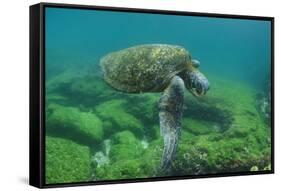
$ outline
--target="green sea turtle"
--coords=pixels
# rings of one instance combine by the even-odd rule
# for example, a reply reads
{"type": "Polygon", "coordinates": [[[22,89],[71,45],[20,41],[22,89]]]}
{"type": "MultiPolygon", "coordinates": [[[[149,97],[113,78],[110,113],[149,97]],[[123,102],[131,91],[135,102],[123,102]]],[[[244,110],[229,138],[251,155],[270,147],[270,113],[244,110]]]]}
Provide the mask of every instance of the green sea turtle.
{"type": "Polygon", "coordinates": [[[174,157],[181,128],[181,121],[183,109],[184,87],[186,87],[194,96],[202,96],[209,90],[209,83],[207,79],[198,69],[200,63],[196,60],[192,60],[191,56],[187,50],[180,46],[161,44],[148,44],[131,47],[126,49],[111,53],[103,57],[100,61],[104,80],[113,88],[120,91],[130,93],[157,92],[163,92],[158,104],[161,134],[164,140],[164,146],[160,169],[165,170],[169,168],[174,157]]]}

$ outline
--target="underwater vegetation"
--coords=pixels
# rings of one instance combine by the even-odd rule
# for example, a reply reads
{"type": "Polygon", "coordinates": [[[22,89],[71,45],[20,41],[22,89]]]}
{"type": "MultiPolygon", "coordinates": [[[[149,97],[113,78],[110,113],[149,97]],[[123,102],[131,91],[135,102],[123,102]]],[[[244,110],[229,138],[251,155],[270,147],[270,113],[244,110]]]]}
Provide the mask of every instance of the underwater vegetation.
{"type": "Polygon", "coordinates": [[[61,138],[54,138],[46,135],[46,176],[47,182],[52,183],[66,183],[86,181],[88,180],[91,174],[91,167],[90,169],[91,161],[91,155],[90,148],[86,146],[78,144],[70,140],[61,138]]]}
{"type": "Polygon", "coordinates": [[[265,122],[269,124],[270,127],[271,125],[271,78],[269,72],[266,76],[266,80],[265,78],[264,81],[263,87],[256,95],[256,102],[257,109],[261,115],[265,120],[265,122]]]}
{"type": "MultiPolygon", "coordinates": [[[[46,97],[46,184],[59,183],[141,178],[167,175],[157,174],[163,151],[163,142],[160,133],[157,104],[162,93],[127,94],[116,91],[107,85],[99,75],[84,72],[77,74],[75,70],[69,69],[48,79],[46,85],[47,90],[46,97]]],[[[184,97],[184,109],[182,123],[182,129],[175,158],[169,175],[188,175],[265,170],[271,170],[271,135],[270,125],[266,122],[265,117],[258,108],[257,103],[257,91],[246,84],[208,74],[208,78],[212,85],[211,89],[205,97],[195,98],[186,90],[184,97]]]]}
{"type": "Polygon", "coordinates": [[[55,133],[53,134],[64,136],[69,136],[70,140],[72,138],[83,137],[82,141],[87,141],[90,143],[97,143],[101,141],[103,137],[103,132],[102,123],[100,119],[93,113],[87,112],[83,112],[78,109],[74,107],[68,107],[62,106],[55,104],[50,104],[47,108],[47,115],[48,117],[46,122],[48,127],[47,132],[50,134],[55,133]]]}

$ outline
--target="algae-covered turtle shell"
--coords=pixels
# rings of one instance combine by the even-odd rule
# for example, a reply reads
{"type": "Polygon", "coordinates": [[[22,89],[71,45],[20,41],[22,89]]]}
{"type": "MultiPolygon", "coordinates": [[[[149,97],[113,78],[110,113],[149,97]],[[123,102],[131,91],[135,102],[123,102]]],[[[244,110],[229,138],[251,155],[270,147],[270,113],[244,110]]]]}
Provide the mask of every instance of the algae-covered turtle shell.
{"type": "Polygon", "coordinates": [[[119,51],[111,53],[102,58],[100,63],[101,65],[104,80],[117,90],[134,93],[143,92],[159,92],[164,90],[168,85],[174,76],[187,70],[189,62],[191,64],[191,58],[187,50],[180,46],[157,44],[151,44],[149,45],[141,45],[129,48],[119,51]]]}

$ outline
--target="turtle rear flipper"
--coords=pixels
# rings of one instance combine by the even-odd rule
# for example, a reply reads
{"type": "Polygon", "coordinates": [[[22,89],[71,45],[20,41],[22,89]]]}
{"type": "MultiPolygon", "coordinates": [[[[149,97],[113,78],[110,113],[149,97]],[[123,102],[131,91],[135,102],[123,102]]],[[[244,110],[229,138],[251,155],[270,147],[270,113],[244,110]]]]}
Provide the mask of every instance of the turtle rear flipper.
{"type": "Polygon", "coordinates": [[[184,89],[184,82],[180,77],[176,76],[172,78],[172,79],[169,85],[165,90],[162,95],[159,102],[159,115],[161,135],[163,136],[164,142],[164,146],[160,170],[162,172],[168,171],[171,166],[171,163],[175,155],[177,147],[179,135],[180,135],[181,121],[183,109],[184,89]]]}

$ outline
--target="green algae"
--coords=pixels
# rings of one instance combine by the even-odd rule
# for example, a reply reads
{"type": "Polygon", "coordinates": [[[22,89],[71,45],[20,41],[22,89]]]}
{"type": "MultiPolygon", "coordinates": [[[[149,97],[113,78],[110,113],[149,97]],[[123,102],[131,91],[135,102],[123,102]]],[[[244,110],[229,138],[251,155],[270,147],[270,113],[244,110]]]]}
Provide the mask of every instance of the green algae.
{"type": "Polygon", "coordinates": [[[187,131],[195,135],[199,135],[208,134],[214,132],[218,132],[220,129],[219,124],[214,123],[205,121],[201,121],[195,120],[191,118],[184,118],[182,122],[182,129],[187,131]]]}
{"type": "Polygon", "coordinates": [[[118,133],[113,136],[113,145],[109,154],[110,157],[113,162],[118,161],[120,161],[130,159],[134,159],[140,157],[143,151],[140,141],[129,131],[123,131],[118,133]]]}
{"type": "Polygon", "coordinates": [[[142,170],[141,165],[141,157],[143,150],[140,140],[138,140],[132,132],[128,131],[123,131],[117,133],[113,135],[111,148],[109,153],[110,163],[97,168],[95,175],[95,179],[103,180],[104,179],[136,178],[140,175],[142,170]]]}
{"type": "Polygon", "coordinates": [[[47,132],[51,134],[55,134],[55,135],[64,137],[69,138],[75,141],[82,142],[86,142],[90,144],[101,141],[103,137],[103,132],[102,123],[100,119],[93,113],[87,112],[83,112],[78,109],[74,107],[67,107],[56,104],[50,104],[47,109],[47,132]]]}
{"type": "Polygon", "coordinates": [[[162,151],[162,146],[161,140],[157,140],[150,143],[147,148],[143,147],[140,140],[136,137],[129,131],[123,131],[113,135],[111,148],[109,153],[110,163],[96,168],[95,175],[95,180],[120,179],[143,178],[151,176],[154,176],[157,172],[161,157],[162,151]]]}
{"type": "MultiPolygon", "coordinates": [[[[183,130],[195,135],[193,137],[185,138],[186,134],[183,132],[179,145],[177,157],[174,166],[174,174],[203,174],[223,172],[240,172],[248,171],[252,166],[256,166],[260,169],[265,169],[270,161],[270,130],[259,116],[254,104],[254,99],[255,91],[245,85],[242,85],[238,83],[222,81],[219,79],[214,79],[215,84],[212,90],[200,104],[201,106],[207,104],[209,108],[214,108],[225,113],[225,117],[229,117],[229,122],[226,128],[218,128],[223,122],[217,120],[215,124],[211,121],[207,121],[208,117],[195,118],[191,119],[187,118],[183,118],[183,130]],[[211,101],[214,99],[220,99],[223,101],[211,101]]],[[[209,112],[203,108],[197,107],[202,111],[196,111],[202,113],[209,112]]],[[[187,99],[193,99],[189,97],[187,99]]]]}
{"type": "Polygon", "coordinates": [[[73,79],[72,82],[65,87],[65,91],[64,93],[71,97],[72,103],[81,104],[85,106],[87,108],[93,108],[97,105],[96,104],[100,102],[104,102],[109,100],[113,97],[116,96],[120,96],[121,93],[115,90],[110,87],[104,82],[100,76],[92,75],[87,74],[87,75],[73,79]],[[95,101],[93,103],[93,97],[95,101]]]}
{"type": "Polygon", "coordinates": [[[64,183],[68,183],[86,181],[90,181],[92,171],[90,163],[91,164],[90,158],[91,158],[90,150],[87,146],[83,146],[76,143],[72,141],[60,138],[55,138],[46,136],[46,184],[64,183]]]}
{"type": "MultiPolygon", "coordinates": [[[[160,97],[160,93],[124,94],[111,88],[97,77],[88,75],[71,78],[65,74],[65,80],[62,76],[54,81],[60,85],[55,88],[50,88],[47,98],[47,135],[73,141],[90,148],[91,155],[104,162],[91,162],[91,172],[93,180],[108,180],[138,178],[161,176],[158,172],[163,150],[163,141],[160,135],[157,103],[160,97]],[[104,144],[105,139],[110,141],[110,150],[106,152],[104,144]],[[142,142],[145,138],[147,142],[147,148],[142,147],[142,142]]],[[[266,171],[271,170],[271,138],[270,129],[261,117],[255,105],[256,91],[247,85],[211,76],[209,76],[212,86],[207,95],[202,98],[194,98],[189,92],[185,91],[184,112],[182,122],[182,128],[177,151],[170,175],[186,175],[209,174],[231,172],[249,172],[253,166],[266,171]]],[[[66,154],[62,151],[61,156],[66,154]]]]}
{"type": "Polygon", "coordinates": [[[125,105],[127,104],[126,100],[111,100],[103,103],[99,105],[94,109],[97,113],[97,115],[101,117],[104,121],[109,121],[107,124],[107,132],[111,133],[119,130],[129,130],[140,136],[143,134],[143,126],[140,120],[135,117],[124,110],[125,105]],[[112,124],[112,126],[109,125],[112,124]]]}

